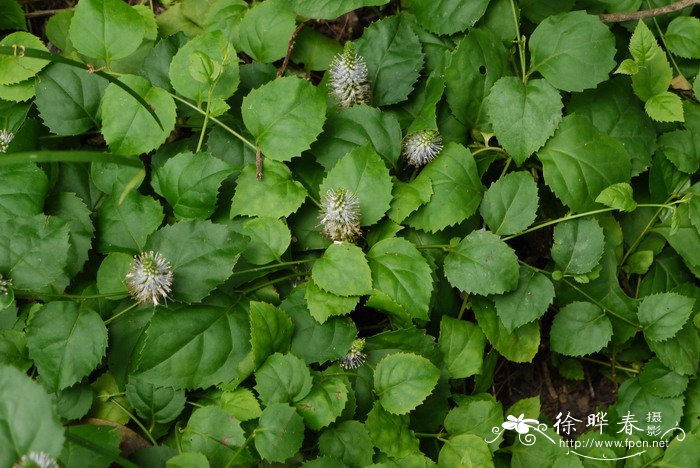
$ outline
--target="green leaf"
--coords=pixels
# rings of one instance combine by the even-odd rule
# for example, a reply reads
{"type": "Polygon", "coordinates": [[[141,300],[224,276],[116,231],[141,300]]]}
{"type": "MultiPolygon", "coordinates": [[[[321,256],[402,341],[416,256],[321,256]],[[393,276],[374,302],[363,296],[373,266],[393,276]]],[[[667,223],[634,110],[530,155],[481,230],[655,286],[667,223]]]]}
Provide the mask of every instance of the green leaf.
{"type": "Polygon", "coordinates": [[[285,354],[275,353],[268,357],[255,373],[256,384],[255,389],[264,405],[270,405],[276,403],[297,403],[310,393],[313,383],[309,369],[303,360],[291,354],[285,354]]]}
{"type": "Polygon", "coordinates": [[[582,212],[596,207],[595,199],[602,190],[618,182],[630,182],[630,158],[623,145],[611,137],[599,131],[586,118],[575,115],[569,115],[563,119],[555,134],[536,155],[542,163],[545,181],[565,204],[574,211],[582,212]]]}
{"type": "Polygon", "coordinates": [[[269,63],[285,57],[289,40],[296,27],[294,13],[289,9],[291,5],[281,0],[270,0],[254,4],[252,8],[247,12],[240,25],[239,32],[240,42],[242,50],[258,62],[269,63]]]}
{"type": "Polygon", "coordinates": [[[593,88],[599,83],[608,79],[608,74],[615,66],[614,57],[616,53],[614,36],[607,27],[595,16],[582,11],[576,11],[551,16],[540,23],[530,37],[529,46],[531,57],[530,73],[536,70],[540,72],[548,82],[557,88],[566,91],[580,91],[584,89],[593,88]]]}
{"type": "Polygon", "coordinates": [[[694,174],[700,167],[700,133],[693,132],[689,130],[677,130],[662,134],[659,138],[659,146],[668,160],[672,162],[678,170],[690,174],[694,174]]]}
{"type": "Polygon", "coordinates": [[[372,275],[372,281],[375,292],[382,292],[379,296],[373,294],[367,302],[367,306],[381,309],[398,315],[409,321],[414,318],[424,320],[429,320],[429,304],[432,291],[432,282],[431,269],[426,260],[411,242],[398,238],[389,238],[375,243],[367,254],[367,258],[372,275]],[[388,304],[382,300],[383,295],[392,300],[388,304]]]}
{"type": "Polygon", "coordinates": [[[665,366],[682,375],[691,375],[697,372],[700,361],[700,335],[696,327],[692,324],[688,323],[677,333],[673,339],[662,341],[647,341],[650,348],[665,366]]]}
{"type": "Polygon", "coordinates": [[[35,313],[28,328],[28,347],[32,358],[35,362],[42,380],[50,389],[59,390],[72,386],[90,373],[102,361],[107,345],[107,330],[98,314],[94,311],[71,302],[50,302],[35,313]]]}
{"type": "Polygon", "coordinates": [[[291,240],[291,235],[289,229],[284,221],[276,218],[262,217],[264,218],[255,218],[244,222],[243,226],[240,233],[250,238],[250,241],[243,252],[243,257],[249,262],[256,265],[263,265],[279,259],[289,247],[291,240]]]}
{"type": "Polygon", "coordinates": [[[339,368],[335,367],[331,367],[316,375],[314,384],[308,395],[295,404],[297,411],[304,419],[306,426],[317,431],[333,423],[342,413],[348,401],[348,389],[342,377],[338,376],[339,368]]]}
{"type": "Polygon", "coordinates": [[[344,14],[363,7],[372,6],[377,6],[386,4],[390,0],[297,0],[291,5],[297,15],[312,19],[334,19],[344,14]]]}
{"type": "Polygon", "coordinates": [[[432,181],[427,178],[417,178],[409,183],[405,183],[399,180],[394,180],[394,188],[392,192],[393,197],[390,209],[387,214],[388,218],[397,223],[402,223],[407,217],[421,206],[429,202],[433,194],[432,181]]]}
{"type": "Polygon", "coordinates": [[[352,466],[369,466],[372,462],[372,458],[374,454],[373,445],[365,427],[361,422],[354,421],[345,421],[324,431],[319,438],[318,442],[320,454],[336,458],[342,461],[345,465],[352,466]]]}
{"type": "Polygon", "coordinates": [[[437,0],[433,2],[412,2],[411,11],[415,14],[418,21],[421,25],[431,32],[444,35],[461,32],[473,26],[485,13],[490,0],[437,0]]]}
{"type": "Polygon", "coordinates": [[[238,420],[232,417],[219,407],[212,406],[197,408],[192,414],[181,436],[182,448],[186,451],[203,453],[207,458],[211,466],[224,466],[228,463],[236,449],[244,444],[245,436],[238,420]]]}
{"type": "Polygon", "coordinates": [[[276,352],[280,352],[284,353],[288,351],[293,330],[292,322],[289,316],[282,310],[270,304],[261,302],[250,302],[250,343],[251,343],[255,367],[259,367],[270,355],[276,352]]]}
{"type": "Polygon", "coordinates": [[[639,68],[632,78],[634,93],[645,102],[653,96],[666,91],[672,81],[672,71],[664,52],[658,44],[653,34],[644,22],[640,20],[637,25],[630,41],[630,52],[639,68]]]}
{"type": "Polygon", "coordinates": [[[0,0],[0,6],[4,13],[3,17],[0,20],[0,29],[5,30],[26,30],[27,28],[25,14],[21,6],[14,0],[0,0]]]}
{"type": "Polygon", "coordinates": [[[504,420],[503,411],[501,403],[496,401],[495,398],[487,394],[470,396],[466,402],[460,402],[458,407],[451,410],[446,417],[444,423],[445,428],[451,436],[455,436],[463,434],[471,434],[490,439],[493,437],[492,428],[501,424],[504,420]]]}
{"type": "Polygon", "coordinates": [[[151,197],[147,197],[134,192],[130,192],[120,204],[117,194],[107,197],[98,210],[97,226],[98,234],[98,249],[104,253],[115,251],[125,251],[131,253],[137,253],[143,251],[148,237],[161,225],[163,218],[163,209],[159,203],[151,197]]]}
{"type": "Polygon", "coordinates": [[[594,304],[586,302],[573,302],[560,309],[559,313],[555,316],[550,333],[550,342],[552,351],[569,356],[581,356],[599,351],[609,343],[613,332],[611,322],[600,308],[594,304]]]}
{"type": "Polygon", "coordinates": [[[374,388],[382,407],[392,414],[406,414],[421,404],[432,391],[439,380],[440,372],[429,360],[416,354],[400,352],[388,355],[377,364],[374,374],[374,388]]]}
{"type": "Polygon", "coordinates": [[[295,409],[286,404],[279,403],[268,406],[261,415],[255,438],[255,447],[262,458],[270,462],[283,462],[294,455],[300,450],[304,437],[304,426],[302,418],[295,409]]]}
{"type": "Polygon", "coordinates": [[[257,144],[267,158],[278,161],[287,161],[307,150],[321,132],[325,118],[326,100],[323,92],[307,81],[294,77],[283,77],[254,89],[243,99],[242,116],[246,127],[255,138],[257,144]]]}
{"type": "Polygon", "coordinates": [[[80,53],[86,56],[103,61],[108,65],[115,60],[127,57],[137,49],[143,40],[145,33],[144,23],[138,12],[127,4],[119,0],[81,0],[76,7],[70,26],[70,37],[73,47],[80,53]]]}
{"type": "Polygon", "coordinates": [[[165,467],[168,468],[209,468],[210,466],[208,461],[205,455],[201,453],[183,452],[167,460],[165,467]]]}
{"type": "Polygon", "coordinates": [[[671,122],[684,121],[682,102],[679,96],[670,92],[664,91],[649,98],[645,104],[645,109],[648,115],[654,120],[660,122],[671,122]]]}
{"type": "Polygon", "coordinates": [[[36,84],[36,104],[43,122],[56,135],[77,135],[99,126],[100,122],[100,115],[99,111],[101,98],[107,86],[107,81],[98,76],[61,63],[53,63],[39,75],[39,79],[36,84]]]}
{"type": "Polygon", "coordinates": [[[688,385],[689,378],[683,375],[677,373],[664,366],[658,358],[654,358],[645,365],[639,376],[639,382],[646,392],[650,393],[655,396],[663,398],[670,398],[679,396],[685,391],[688,385]]]}
{"type": "Polygon", "coordinates": [[[120,197],[132,187],[134,183],[138,185],[145,177],[145,170],[136,166],[132,167],[123,165],[113,162],[103,162],[95,161],[91,163],[90,172],[90,179],[94,185],[98,189],[108,195],[115,194],[120,197]]]}
{"type": "Polygon", "coordinates": [[[327,248],[323,256],[314,263],[312,271],[312,277],[316,285],[328,292],[341,296],[358,296],[372,293],[372,277],[370,268],[362,250],[357,246],[345,243],[335,243],[327,248]]]}
{"type": "Polygon", "coordinates": [[[674,293],[662,293],[646,296],[639,305],[638,316],[646,339],[653,341],[664,341],[676,335],[684,325],[693,311],[695,299],[674,293]]]}
{"type": "Polygon", "coordinates": [[[33,451],[42,451],[53,457],[59,457],[64,441],[64,430],[57,416],[50,398],[39,384],[33,381],[25,374],[12,367],[0,366],[0,422],[0,445],[3,449],[0,453],[0,464],[10,467],[24,455],[33,451]]]}
{"type": "Polygon", "coordinates": [[[609,207],[622,211],[632,212],[636,209],[637,205],[633,198],[633,188],[627,183],[616,183],[605,189],[596,197],[595,201],[609,207]]]}
{"type": "Polygon", "coordinates": [[[365,426],[375,446],[381,451],[392,457],[398,458],[402,458],[416,453],[420,453],[418,440],[410,428],[410,419],[408,415],[396,415],[388,412],[376,401],[373,408],[368,414],[365,426]]]}
{"type": "Polygon", "coordinates": [[[140,357],[136,366],[135,375],[157,386],[179,389],[204,388],[231,380],[235,373],[235,366],[250,352],[247,345],[248,335],[247,317],[242,306],[233,306],[229,309],[200,305],[193,306],[171,306],[167,308],[158,308],[146,331],[146,336],[140,348],[140,357]]]}
{"type": "Polygon", "coordinates": [[[244,237],[233,232],[225,226],[214,224],[208,221],[181,221],[175,224],[164,227],[149,237],[146,249],[161,252],[170,263],[173,271],[172,297],[176,300],[186,302],[199,302],[204,298],[217,286],[223,283],[231,276],[233,268],[245,246],[246,242],[244,237]]]}
{"type": "Polygon", "coordinates": [[[486,104],[488,114],[499,142],[519,166],[534,152],[543,146],[549,137],[553,135],[561,119],[563,106],[559,92],[546,81],[540,79],[530,80],[525,85],[519,77],[503,77],[496,82],[492,88],[486,104]]]}
{"type": "Polygon", "coordinates": [[[231,212],[231,217],[238,215],[253,216],[265,216],[278,218],[285,217],[296,211],[301,206],[307,195],[306,189],[298,182],[293,179],[291,172],[284,163],[269,160],[265,160],[263,166],[263,180],[256,179],[256,169],[254,164],[246,165],[239,176],[235,194],[232,201],[231,212]]]}
{"type": "Polygon", "coordinates": [[[480,212],[486,223],[495,234],[502,235],[514,234],[524,230],[535,220],[539,200],[537,185],[528,172],[515,172],[507,174],[493,183],[485,193],[480,208],[480,212]]]}
{"type": "Polygon", "coordinates": [[[88,254],[92,246],[92,239],[95,230],[91,218],[91,212],[79,197],[73,193],[60,192],[52,197],[48,202],[47,213],[59,216],[70,221],[69,230],[69,236],[70,246],[68,258],[68,262],[66,266],[66,272],[72,277],[79,273],[88,259],[88,254]]]}
{"type": "Polygon", "coordinates": [[[373,102],[375,106],[383,106],[400,102],[407,99],[419,77],[423,62],[423,55],[420,42],[412,28],[408,19],[405,15],[388,16],[371,24],[365,29],[361,38],[356,41],[357,53],[365,59],[367,65],[369,81],[372,85],[373,102]]]}
{"type": "MultiPolygon", "coordinates": [[[[15,55],[0,55],[0,85],[6,85],[18,83],[33,77],[48,64],[45,60],[27,57],[19,57],[17,52],[15,55]]],[[[3,37],[0,41],[0,46],[11,47],[19,52],[22,47],[41,50],[48,53],[48,49],[44,45],[39,38],[26,32],[14,32],[3,37]]]]}
{"type": "Polygon", "coordinates": [[[357,295],[346,297],[341,296],[327,292],[322,289],[311,279],[307,283],[305,295],[307,306],[311,315],[317,323],[325,324],[329,317],[344,315],[348,314],[353,311],[359,302],[360,296],[357,295]]]}
{"type": "Polygon", "coordinates": [[[465,237],[455,248],[451,249],[445,259],[444,267],[446,276],[451,285],[467,293],[472,293],[484,295],[491,294],[498,294],[515,289],[518,283],[519,270],[517,257],[514,251],[497,236],[489,231],[477,230],[465,237]]]}
{"type": "Polygon", "coordinates": [[[27,101],[35,96],[35,80],[34,78],[17,83],[6,85],[0,85],[0,98],[8,101],[21,102],[27,101]]]}
{"type": "Polygon", "coordinates": [[[615,70],[614,74],[634,75],[639,72],[639,66],[637,62],[631,59],[625,59],[620,63],[619,67],[615,70]]]}
{"type": "Polygon", "coordinates": [[[536,320],[545,314],[548,308],[552,303],[555,295],[554,286],[547,276],[525,267],[521,267],[519,280],[517,289],[508,293],[494,297],[494,302],[498,316],[508,332],[512,333],[519,327],[536,320]]]}
{"type": "Polygon", "coordinates": [[[510,332],[499,319],[494,305],[489,299],[471,298],[475,316],[480,327],[489,341],[497,351],[509,360],[515,362],[531,362],[539,349],[540,341],[540,330],[539,323],[535,321],[522,326],[510,332]]]}
{"type": "Polygon", "coordinates": [[[557,224],[554,229],[554,243],[551,251],[552,257],[563,274],[570,274],[579,275],[589,273],[600,262],[605,246],[605,240],[603,230],[594,218],[580,218],[557,224]]]}
{"type": "Polygon", "coordinates": [[[121,434],[117,428],[106,425],[102,426],[89,424],[82,424],[67,427],[67,442],[59,459],[63,466],[80,466],[86,468],[97,468],[108,466],[120,456],[119,445],[121,441],[121,434]]]}
{"type": "Polygon", "coordinates": [[[174,89],[183,96],[198,102],[229,98],[237,89],[239,82],[239,72],[238,59],[233,47],[220,31],[214,31],[201,34],[192,39],[179,49],[172,59],[168,75],[174,89]]]}
{"type": "Polygon", "coordinates": [[[667,46],[671,53],[686,58],[700,58],[700,19],[686,16],[681,16],[672,20],[668,27],[664,36],[667,46]]]}
{"type": "Polygon", "coordinates": [[[124,90],[113,83],[107,86],[102,103],[102,126],[101,131],[106,141],[113,153],[127,155],[136,155],[154,150],[164,143],[175,126],[176,108],[173,98],[163,89],[151,86],[150,82],[143,78],[131,75],[121,76],[122,83],[129,87],[145,100],[155,112],[162,124],[162,129],[146,108],[124,90]]]}
{"type": "Polygon", "coordinates": [[[16,218],[37,215],[42,213],[45,199],[48,192],[49,181],[45,173],[33,163],[0,168],[0,178],[3,182],[0,186],[0,221],[8,221],[16,218]]]}
{"type": "Polygon", "coordinates": [[[662,223],[660,227],[655,228],[655,232],[660,233],[683,259],[687,266],[698,275],[700,268],[700,250],[694,247],[700,242],[700,232],[692,223],[689,216],[689,208],[685,204],[677,205],[675,212],[677,216],[676,218],[680,223],[674,233],[672,224],[674,216],[671,216],[662,223]]]}
{"type": "Polygon", "coordinates": [[[407,134],[409,134],[423,130],[437,130],[437,107],[444,93],[445,86],[444,77],[435,70],[428,77],[424,84],[418,89],[415,102],[409,110],[413,120],[407,130],[407,134]]]}
{"type": "Polygon", "coordinates": [[[131,406],[137,413],[142,418],[152,423],[165,424],[170,422],[177,418],[184,408],[186,399],[184,390],[176,390],[171,387],[167,387],[157,386],[143,379],[136,377],[131,377],[126,386],[126,396],[131,406]]]}
{"type": "Polygon", "coordinates": [[[469,151],[461,145],[454,143],[448,143],[436,158],[427,165],[423,169],[416,179],[428,179],[432,185],[433,194],[429,202],[421,207],[407,218],[406,223],[415,228],[431,232],[435,232],[463,221],[475,213],[478,207],[484,187],[481,183],[474,159],[469,151]]]}
{"type": "Polygon", "coordinates": [[[438,463],[438,467],[442,468],[446,468],[458,466],[477,466],[486,468],[494,466],[491,453],[486,443],[483,438],[469,434],[464,434],[453,437],[446,441],[439,453],[438,463]]]}
{"type": "Polygon", "coordinates": [[[371,226],[381,219],[385,212],[389,209],[392,198],[392,181],[388,170],[381,158],[370,146],[355,148],[338,161],[328,173],[319,188],[319,193],[324,194],[328,191],[343,188],[353,193],[359,198],[361,215],[360,224],[364,226],[371,226]]]}
{"type": "Polygon", "coordinates": [[[30,217],[21,217],[0,223],[0,271],[9,273],[15,289],[31,291],[49,291],[62,290],[67,284],[67,279],[64,272],[70,247],[69,242],[69,226],[68,222],[56,217],[47,217],[42,214],[30,217]]]}
{"type": "Polygon", "coordinates": [[[447,316],[443,316],[440,323],[440,330],[439,347],[444,357],[444,363],[450,377],[456,379],[469,377],[475,374],[481,373],[485,343],[485,336],[476,324],[447,316]]]}
{"type": "Polygon", "coordinates": [[[240,421],[246,421],[259,418],[262,412],[260,405],[257,399],[254,395],[252,391],[246,388],[239,388],[231,392],[226,391],[221,394],[219,405],[226,411],[240,421]]]}
{"type": "Polygon", "coordinates": [[[334,57],[338,54],[342,52],[342,48],[338,42],[314,29],[308,28],[302,28],[297,35],[291,57],[292,62],[298,64],[303,64],[306,71],[318,71],[327,70],[334,57]]]}
{"type": "Polygon", "coordinates": [[[175,215],[180,218],[188,218],[207,219],[214,211],[219,187],[221,183],[232,171],[229,165],[208,153],[202,152],[194,154],[190,152],[183,152],[167,160],[164,165],[155,168],[152,184],[156,193],[164,197],[173,208],[175,215]]]}

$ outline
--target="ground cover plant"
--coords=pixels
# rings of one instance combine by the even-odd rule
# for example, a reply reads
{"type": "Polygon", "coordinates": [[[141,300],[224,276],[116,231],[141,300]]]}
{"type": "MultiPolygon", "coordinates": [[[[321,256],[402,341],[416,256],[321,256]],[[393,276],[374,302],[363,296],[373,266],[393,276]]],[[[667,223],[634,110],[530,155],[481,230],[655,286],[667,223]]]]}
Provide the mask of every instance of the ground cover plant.
{"type": "Polygon", "coordinates": [[[700,79],[700,20],[693,16],[693,0],[296,0],[46,1],[0,0],[0,385],[0,467],[107,467],[354,466],[700,467],[700,347],[697,279],[700,274],[700,79]]]}

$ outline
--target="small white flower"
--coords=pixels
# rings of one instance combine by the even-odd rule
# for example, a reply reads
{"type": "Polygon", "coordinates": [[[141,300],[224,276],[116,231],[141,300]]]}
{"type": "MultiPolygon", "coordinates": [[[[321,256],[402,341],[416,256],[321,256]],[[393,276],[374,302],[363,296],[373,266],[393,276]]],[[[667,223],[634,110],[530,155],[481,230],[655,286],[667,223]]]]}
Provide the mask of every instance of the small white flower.
{"type": "Polygon", "coordinates": [[[134,260],[125,278],[127,287],[132,297],[141,304],[151,303],[156,307],[161,299],[165,300],[170,292],[173,278],[172,268],[169,262],[163,255],[158,252],[148,251],[134,257],[134,260]]]}
{"type": "Polygon", "coordinates": [[[0,153],[4,153],[8,150],[10,142],[14,139],[14,133],[7,131],[7,129],[2,129],[0,132],[0,153]]]}
{"type": "Polygon", "coordinates": [[[43,452],[29,452],[31,453],[22,456],[19,462],[15,463],[12,468],[59,468],[58,462],[51,457],[47,454],[43,452]]]}
{"type": "Polygon", "coordinates": [[[363,337],[358,339],[354,340],[347,354],[340,359],[340,366],[344,369],[355,369],[363,365],[367,356],[362,352],[366,343],[363,337]]]}
{"type": "Polygon", "coordinates": [[[326,192],[321,202],[320,222],[323,227],[322,232],[324,236],[333,241],[340,242],[352,242],[360,233],[360,202],[356,195],[349,191],[342,188],[337,190],[330,190],[326,192]]]}
{"type": "Polygon", "coordinates": [[[540,424],[536,419],[525,419],[524,414],[520,414],[520,416],[516,418],[515,416],[509,415],[507,417],[507,422],[502,423],[502,427],[507,430],[516,430],[520,434],[528,434],[531,424],[540,424]]]}
{"type": "Polygon", "coordinates": [[[12,285],[12,280],[9,278],[4,278],[2,274],[0,274],[0,294],[6,295],[7,294],[9,289],[12,285]]]}
{"type": "Polygon", "coordinates": [[[408,135],[404,140],[402,153],[409,165],[420,167],[426,164],[435,158],[439,154],[443,147],[441,134],[434,130],[422,130],[408,135]]]}
{"type": "Polygon", "coordinates": [[[328,85],[332,96],[338,101],[340,107],[349,107],[359,103],[369,103],[371,99],[371,88],[368,78],[368,71],[364,58],[356,54],[353,44],[350,42],[346,42],[343,52],[339,54],[334,58],[329,67],[330,78],[328,85]]]}

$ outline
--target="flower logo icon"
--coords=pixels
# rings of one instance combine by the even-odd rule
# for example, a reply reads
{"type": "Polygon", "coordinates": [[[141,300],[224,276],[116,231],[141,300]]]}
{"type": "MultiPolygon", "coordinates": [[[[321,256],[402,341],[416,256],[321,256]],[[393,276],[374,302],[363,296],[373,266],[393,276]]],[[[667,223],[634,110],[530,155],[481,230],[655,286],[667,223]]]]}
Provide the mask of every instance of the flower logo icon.
{"type": "Polygon", "coordinates": [[[502,423],[502,427],[507,430],[514,430],[521,434],[526,434],[530,431],[531,424],[538,424],[539,421],[532,419],[528,419],[524,418],[524,414],[520,414],[517,418],[512,415],[507,415],[507,421],[502,423]]]}

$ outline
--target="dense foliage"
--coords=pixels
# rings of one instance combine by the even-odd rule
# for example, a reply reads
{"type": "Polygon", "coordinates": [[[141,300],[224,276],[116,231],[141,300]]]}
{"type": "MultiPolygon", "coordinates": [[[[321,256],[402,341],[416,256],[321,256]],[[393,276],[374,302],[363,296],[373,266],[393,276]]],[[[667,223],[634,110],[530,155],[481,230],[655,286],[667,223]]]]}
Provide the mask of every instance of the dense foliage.
{"type": "Polygon", "coordinates": [[[669,0],[267,0],[179,0],[164,1],[80,0],[30,32],[21,1],[0,1],[0,168],[0,466],[110,466],[219,467],[281,462],[312,467],[367,466],[700,466],[700,340],[697,279],[700,275],[700,78],[700,22],[689,8],[635,22],[595,15],[668,6],[669,0]],[[525,400],[503,400],[503,364],[538,362],[570,383],[611,382],[614,404],[569,414],[579,425],[566,433],[561,415],[544,413],[536,388],[525,388],[525,400]]]}

